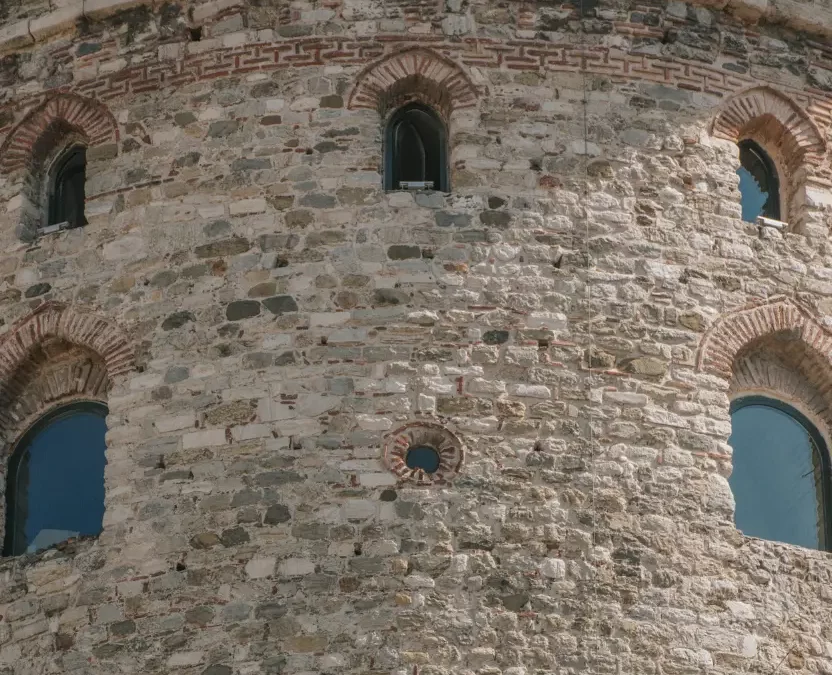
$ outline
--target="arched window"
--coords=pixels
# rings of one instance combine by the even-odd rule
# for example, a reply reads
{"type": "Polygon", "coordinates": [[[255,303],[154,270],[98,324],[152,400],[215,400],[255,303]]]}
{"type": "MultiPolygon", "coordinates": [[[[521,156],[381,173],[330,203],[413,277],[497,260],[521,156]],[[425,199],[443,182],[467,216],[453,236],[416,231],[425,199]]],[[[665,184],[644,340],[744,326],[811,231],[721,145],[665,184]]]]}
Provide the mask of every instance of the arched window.
{"type": "Polygon", "coordinates": [[[733,450],[733,471],[729,481],[736,501],[736,526],[747,535],[822,550],[830,547],[829,477],[830,473],[828,450],[819,431],[803,414],[785,403],[767,397],[750,396],[735,400],[731,408],[732,433],[729,440],[733,450]]]}
{"type": "Polygon", "coordinates": [[[87,221],[84,215],[86,167],[86,149],[82,146],[74,146],[59,156],[50,169],[48,184],[48,209],[47,228],[64,223],[70,228],[85,225],[87,221]]]}
{"type": "Polygon", "coordinates": [[[756,222],[757,216],[762,216],[777,220],[781,220],[779,193],[779,180],[775,165],[769,156],[758,144],[751,140],[743,140],[739,144],[741,166],[737,171],[740,179],[739,188],[741,195],[742,219],[748,222],[756,222]]]}
{"type": "Polygon", "coordinates": [[[446,192],[449,191],[447,159],[447,134],[443,123],[436,113],[429,108],[420,104],[413,103],[405,106],[395,112],[388,123],[385,135],[385,189],[392,190],[423,187],[446,192]]]}
{"type": "Polygon", "coordinates": [[[84,402],[58,408],[41,419],[25,434],[12,453],[7,476],[6,501],[6,522],[4,555],[17,555],[42,549],[79,535],[97,535],[101,532],[104,509],[104,487],[106,407],[100,403],[84,402]]]}

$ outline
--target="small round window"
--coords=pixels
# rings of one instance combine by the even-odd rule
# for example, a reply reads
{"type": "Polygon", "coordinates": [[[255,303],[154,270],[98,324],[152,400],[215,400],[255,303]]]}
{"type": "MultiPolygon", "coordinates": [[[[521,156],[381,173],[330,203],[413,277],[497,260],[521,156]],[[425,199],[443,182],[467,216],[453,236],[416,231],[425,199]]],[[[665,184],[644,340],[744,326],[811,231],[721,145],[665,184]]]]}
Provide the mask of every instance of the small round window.
{"type": "Polygon", "coordinates": [[[421,485],[440,485],[451,481],[460,469],[464,455],[464,448],[459,438],[444,426],[429,421],[416,421],[399,428],[386,436],[383,452],[383,458],[389,469],[402,480],[412,481],[421,485]]]}
{"type": "Polygon", "coordinates": [[[427,445],[418,445],[408,449],[405,456],[405,462],[408,467],[412,469],[420,469],[429,474],[435,473],[439,468],[441,460],[439,453],[435,448],[427,445]]]}

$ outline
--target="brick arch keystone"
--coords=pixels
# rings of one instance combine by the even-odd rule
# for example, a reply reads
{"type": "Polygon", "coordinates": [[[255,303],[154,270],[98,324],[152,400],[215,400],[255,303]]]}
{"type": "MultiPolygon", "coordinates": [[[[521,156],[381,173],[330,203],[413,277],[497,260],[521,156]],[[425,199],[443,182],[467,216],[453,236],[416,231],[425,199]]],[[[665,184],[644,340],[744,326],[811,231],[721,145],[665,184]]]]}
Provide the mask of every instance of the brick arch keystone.
{"type": "Polygon", "coordinates": [[[32,110],[7,135],[0,149],[0,173],[6,174],[26,166],[32,158],[32,154],[38,140],[51,128],[57,124],[82,136],[91,147],[119,139],[118,125],[114,117],[105,105],[95,100],[75,94],[61,93],[48,99],[32,110]]]}
{"type": "Polygon", "coordinates": [[[697,358],[697,369],[728,378],[732,378],[736,360],[745,348],[756,340],[778,333],[789,332],[791,338],[802,343],[823,360],[825,367],[832,369],[832,333],[818,322],[809,311],[790,298],[777,296],[765,302],[729,313],[713,324],[701,342],[697,358]]]}
{"type": "Polygon", "coordinates": [[[712,129],[715,136],[735,142],[747,137],[764,136],[764,141],[777,144],[782,155],[790,170],[794,170],[802,160],[818,162],[825,149],[825,141],[817,125],[800,106],[783,94],[768,86],[759,86],[737,94],[730,98],[715,117],[712,129]],[[771,119],[776,120],[777,124],[771,125],[771,119]]]}
{"type": "Polygon", "coordinates": [[[470,78],[457,63],[431,50],[421,47],[411,47],[394,53],[366,67],[357,77],[348,101],[348,107],[352,109],[376,109],[382,116],[409,100],[416,99],[433,106],[446,116],[454,110],[475,105],[478,98],[478,91],[470,78]]]}
{"type": "Polygon", "coordinates": [[[134,366],[134,353],[126,336],[116,325],[97,315],[76,309],[57,302],[47,302],[19,321],[0,340],[0,392],[4,393],[15,388],[16,378],[29,359],[35,349],[49,339],[57,338],[90,351],[99,357],[106,367],[108,379],[128,373],[134,366]]]}

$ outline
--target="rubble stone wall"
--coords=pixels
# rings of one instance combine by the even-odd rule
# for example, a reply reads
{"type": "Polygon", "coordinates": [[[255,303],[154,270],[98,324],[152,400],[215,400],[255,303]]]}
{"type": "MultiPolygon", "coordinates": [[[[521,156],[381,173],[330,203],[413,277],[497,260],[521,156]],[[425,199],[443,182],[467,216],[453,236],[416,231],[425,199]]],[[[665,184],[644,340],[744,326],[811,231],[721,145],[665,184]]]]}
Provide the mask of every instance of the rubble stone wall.
{"type": "Polygon", "coordinates": [[[826,673],[832,671],[832,559],[829,554],[744,537],[733,524],[729,401],[741,392],[774,390],[827,429],[832,307],[832,261],[827,240],[832,202],[828,141],[832,117],[832,54],[811,10],[725,11],[681,3],[432,0],[219,1],[204,3],[7,2],[0,11],[0,382],[3,458],[39,412],[72,397],[106,398],[109,408],[104,531],[99,537],[0,562],[0,674],[267,675],[317,673],[436,675],[826,673]],[[414,97],[434,105],[449,127],[451,193],[382,191],[382,123],[395,106],[414,97]],[[43,166],[56,128],[87,143],[86,227],[37,236],[43,166]],[[782,174],[785,231],[759,227],[740,220],[737,141],[750,136],[767,145],[782,174]],[[387,465],[400,434],[444,433],[453,460],[436,482],[423,484],[387,465]]]}

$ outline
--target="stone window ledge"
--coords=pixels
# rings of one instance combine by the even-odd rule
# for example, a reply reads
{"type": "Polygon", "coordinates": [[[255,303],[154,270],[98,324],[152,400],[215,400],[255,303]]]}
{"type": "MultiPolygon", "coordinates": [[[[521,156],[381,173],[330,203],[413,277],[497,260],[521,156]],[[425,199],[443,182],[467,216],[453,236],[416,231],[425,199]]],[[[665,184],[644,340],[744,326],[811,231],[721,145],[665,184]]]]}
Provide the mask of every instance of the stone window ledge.
{"type": "Polygon", "coordinates": [[[43,563],[72,559],[90,551],[95,547],[98,541],[98,536],[89,535],[67,540],[53,545],[38,552],[0,558],[0,576],[12,571],[35,567],[43,563]]]}

